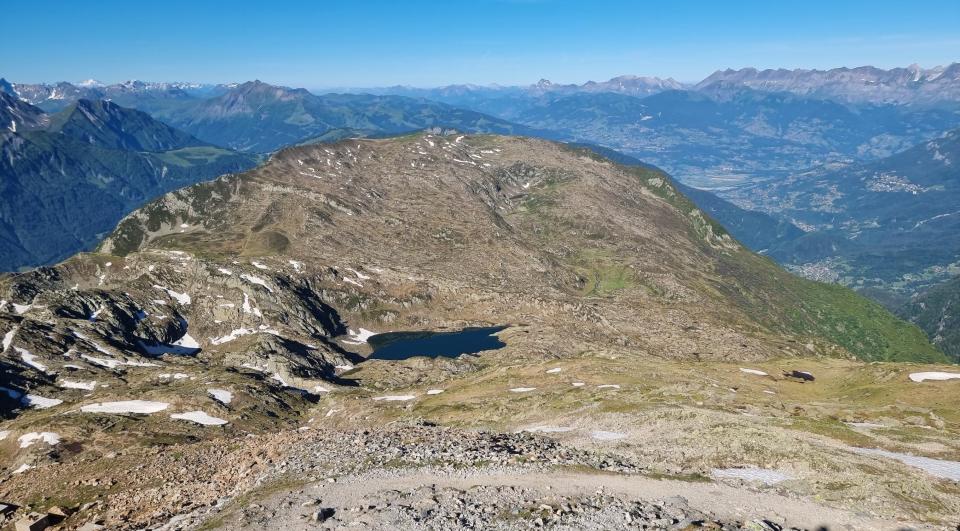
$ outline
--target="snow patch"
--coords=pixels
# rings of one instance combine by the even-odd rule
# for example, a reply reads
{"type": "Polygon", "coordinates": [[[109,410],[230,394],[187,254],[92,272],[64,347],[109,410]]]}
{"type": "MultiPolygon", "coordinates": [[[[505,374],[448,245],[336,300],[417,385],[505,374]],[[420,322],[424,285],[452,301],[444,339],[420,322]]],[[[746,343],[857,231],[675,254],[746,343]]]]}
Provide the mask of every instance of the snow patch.
{"type": "Polygon", "coordinates": [[[523,429],[522,431],[536,433],[560,433],[569,432],[577,429],[573,427],[559,426],[537,426],[523,429]]]}
{"type": "Polygon", "coordinates": [[[208,388],[207,391],[214,399],[224,404],[230,404],[233,398],[233,394],[230,390],[212,388],[208,388]]]}
{"type": "Polygon", "coordinates": [[[356,333],[352,329],[348,329],[348,333],[349,339],[342,339],[341,342],[354,345],[360,345],[366,343],[372,336],[378,333],[360,327],[356,333]]]}
{"type": "Polygon", "coordinates": [[[941,381],[953,379],[960,379],[960,373],[934,372],[919,372],[909,374],[909,379],[915,382],[922,382],[928,380],[937,381],[941,381]]]}
{"type": "Polygon", "coordinates": [[[767,376],[769,375],[765,372],[759,370],[746,368],[740,368],[739,370],[744,373],[756,375],[761,376],[767,376]]]}
{"type": "Polygon", "coordinates": [[[51,446],[57,445],[60,441],[60,437],[59,434],[52,432],[32,432],[25,434],[18,438],[19,446],[21,448],[26,448],[38,442],[43,442],[51,446]]]}
{"type": "Polygon", "coordinates": [[[95,390],[97,383],[96,381],[91,381],[87,382],[83,381],[76,381],[64,379],[57,382],[57,385],[63,388],[70,389],[78,389],[90,391],[95,390]]]}
{"type": "Polygon", "coordinates": [[[169,288],[158,285],[153,285],[154,288],[159,290],[164,291],[172,298],[178,301],[182,305],[187,305],[191,304],[192,300],[189,294],[177,292],[169,288]]]}
{"type": "Polygon", "coordinates": [[[169,403],[152,401],[136,400],[125,401],[105,402],[87,405],[81,407],[81,411],[87,413],[100,413],[123,414],[129,413],[150,414],[165,410],[169,407],[169,403]]]}
{"type": "Polygon", "coordinates": [[[936,459],[918,456],[878,449],[858,448],[852,448],[853,452],[863,455],[867,455],[878,456],[896,460],[913,467],[918,468],[933,476],[948,479],[955,481],[960,481],[960,462],[936,459]]]}
{"type": "Polygon", "coordinates": [[[218,338],[211,338],[210,342],[214,345],[220,345],[234,340],[244,335],[254,334],[254,331],[249,329],[243,328],[232,330],[228,335],[222,336],[218,338]]]}
{"type": "Polygon", "coordinates": [[[228,424],[228,421],[220,418],[214,417],[202,411],[190,411],[190,412],[171,414],[170,417],[175,419],[186,420],[203,425],[211,425],[216,426],[228,424]]]}
{"type": "Polygon", "coordinates": [[[35,407],[39,409],[47,409],[63,403],[63,401],[59,399],[49,398],[27,393],[21,400],[23,404],[31,407],[35,407]]]}
{"type": "Polygon", "coordinates": [[[407,401],[415,399],[417,397],[414,395],[389,395],[387,396],[383,396],[371,398],[375,401],[407,401]]]}
{"type": "Polygon", "coordinates": [[[509,389],[510,392],[519,393],[523,393],[533,391],[537,389],[534,387],[519,387],[517,388],[513,388],[509,389]]]}
{"type": "Polygon", "coordinates": [[[273,289],[269,286],[265,280],[259,277],[243,273],[245,274],[240,275],[241,278],[252,284],[260,285],[272,293],[273,289]]]}
{"type": "Polygon", "coordinates": [[[47,371],[47,367],[37,361],[37,356],[33,354],[29,351],[20,347],[14,347],[15,351],[20,354],[21,358],[25,364],[41,372],[46,373],[47,371]]]}

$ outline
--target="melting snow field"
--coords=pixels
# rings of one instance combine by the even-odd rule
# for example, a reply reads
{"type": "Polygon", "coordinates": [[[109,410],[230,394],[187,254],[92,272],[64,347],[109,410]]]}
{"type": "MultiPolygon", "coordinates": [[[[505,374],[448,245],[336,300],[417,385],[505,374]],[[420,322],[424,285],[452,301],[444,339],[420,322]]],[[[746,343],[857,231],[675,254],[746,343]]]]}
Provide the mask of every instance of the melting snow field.
{"type": "Polygon", "coordinates": [[[917,382],[922,382],[927,380],[940,381],[954,379],[960,379],[960,373],[934,372],[920,372],[916,373],[911,373],[909,376],[910,380],[917,382]]]}
{"type": "Polygon", "coordinates": [[[60,437],[59,434],[52,432],[32,432],[23,435],[18,438],[19,446],[21,448],[26,448],[38,442],[43,442],[51,446],[57,445],[60,441],[60,437]]]}
{"type": "Polygon", "coordinates": [[[769,375],[765,372],[759,370],[746,368],[740,368],[739,370],[744,373],[756,375],[761,376],[767,376],[769,375]]]}
{"type": "Polygon", "coordinates": [[[607,441],[619,440],[627,437],[625,433],[598,430],[591,433],[591,437],[596,440],[607,441]]]}
{"type": "Polygon", "coordinates": [[[534,387],[519,387],[517,388],[511,388],[510,391],[516,393],[523,393],[533,391],[537,389],[534,387]]]}
{"type": "Polygon", "coordinates": [[[191,305],[192,300],[189,294],[184,293],[180,293],[166,287],[158,285],[153,285],[154,288],[165,292],[172,298],[178,301],[182,305],[191,305]]]}
{"type": "Polygon", "coordinates": [[[83,381],[76,381],[64,379],[57,382],[57,385],[63,388],[70,389],[78,389],[90,391],[94,390],[96,387],[97,381],[91,381],[87,382],[83,381]]]}
{"type": "Polygon", "coordinates": [[[417,397],[414,395],[391,395],[387,396],[375,397],[372,399],[375,401],[407,401],[415,399],[417,397]]]}
{"type": "Polygon", "coordinates": [[[936,459],[906,454],[879,449],[857,448],[852,448],[853,452],[863,455],[867,455],[878,456],[896,460],[913,467],[918,468],[936,477],[948,479],[955,481],[960,481],[960,462],[936,459]]]}
{"type": "Polygon", "coordinates": [[[773,470],[758,468],[728,468],[726,469],[713,469],[712,472],[713,477],[721,479],[740,479],[746,481],[757,481],[769,485],[792,479],[792,476],[773,470]]]}
{"type": "Polygon", "coordinates": [[[227,390],[214,388],[210,388],[206,390],[214,399],[224,404],[230,404],[233,398],[233,393],[227,390]]]}
{"type": "Polygon", "coordinates": [[[248,329],[244,328],[240,328],[232,331],[228,334],[224,336],[217,338],[211,338],[211,343],[214,345],[218,345],[226,343],[234,340],[241,336],[246,335],[253,334],[255,331],[248,329]]]}
{"type": "Polygon", "coordinates": [[[169,403],[138,400],[106,402],[82,406],[80,411],[88,413],[113,413],[117,414],[134,413],[149,414],[165,410],[169,407],[169,403]]]}
{"type": "Polygon", "coordinates": [[[63,401],[59,399],[48,398],[32,394],[26,394],[20,401],[26,405],[42,409],[53,407],[62,403],[63,401]]]}
{"type": "Polygon", "coordinates": [[[435,395],[440,394],[444,392],[444,390],[440,389],[429,389],[431,390],[427,390],[426,394],[429,395],[435,395]]]}
{"type": "Polygon", "coordinates": [[[560,367],[556,368],[553,368],[546,371],[547,374],[553,374],[560,373],[562,370],[562,368],[558,368],[560,367]]]}
{"type": "Polygon", "coordinates": [[[140,343],[141,348],[149,354],[157,356],[165,354],[181,355],[186,356],[195,354],[201,350],[198,342],[193,337],[188,334],[184,334],[180,339],[169,344],[160,343],[156,344],[150,344],[143,342],[140,343]]]}
{"type": "Polygon", "coordinates": [[[575,430],[575,427],[555,426],[537,426],[523,429],[522,431],[536,433],[560,433],[569,432],[575,430]]]}
{"type": "Polygon", "coordinates": [[[202,425],[224,425],[228,423],[228,421],[223,419],[211,416],[202,411],[191,411],[186,413],[170,414],[171,418],[190,421],[202,425]]]}
{"type": "Polygon", "coordinates": [[[377,333],[360,327],[357,332],[355,332],[351,329],[348,330],[349,339],[340,340],[344,343],[356,345],[367,343],[368,339],[377,333]]]}
{"type": "Polygon", "coordinates": [[[22,359],[24,363],[37,370],[44,373],[47,371],[47,367],[37,361],[37,357],[29,351],[20,347],[14,347],[14,350],[20,354],[22,359]]]}

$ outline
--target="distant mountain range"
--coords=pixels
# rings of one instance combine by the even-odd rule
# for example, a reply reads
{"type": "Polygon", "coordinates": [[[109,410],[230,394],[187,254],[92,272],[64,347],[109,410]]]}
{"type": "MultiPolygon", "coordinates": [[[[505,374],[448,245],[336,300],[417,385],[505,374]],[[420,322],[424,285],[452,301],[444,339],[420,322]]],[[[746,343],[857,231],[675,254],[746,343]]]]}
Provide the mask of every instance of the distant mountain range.
{"type": "Polygon", "coordinates": [[[945,102],[957,102],[960,98],[960,62],[924,70],[916,64],[907,67],[885,70],[869,66],[854,68],[837,68],[828,70],[784,69],[759,70],[752,68],[718,71],[694,86],[696,90],[715,95],[723,96],[736,93],[744,88],[773,92],[789,92],[824,99],[855,103],[935,104],[945,102]]]}
{"type": "Polygon", "coordinates": [[[314,95],[306,90],[275,86],[258,81],[252,81],[236,86],[213,98],[187,100],[152,111],[155,117],[212,143],[250,152],[269,152],[291,144],[300,143],[333,131],[346,129],[355,133],[394,134],[435,127],[470,132],[551,136],[528,127],[514,124],[498,118],[436,102],[399,96],[340,94],[314,95]]]}
{"type": "Polygon", "coordinates": [[[423,99],[398,96],[362,94],[337,94],[315,95],[306,90],[271,85],[257,80],[240,84],[211,86],[181,83],[152,83],[134,82],[105,86],[79,86],[68,83],[49,85],[28,85],[5,83],[6,90],[26,101],[48,110],[58,110],[81,98],[104,99],[149,113],[155,118],[215,145],[248,152],[267,153],[288,145],[309,142],[312,138],[329,136],[331,132],[347,131],[350,136],[365,136],[373,134],[394,134],[435,127],[478,133],[516,134],[554,137],[558,135],[513,123],[477,112],[423,99]]]}
{"type": "Polygon", "coordinates": [[[824,70],[808,69],[772,69],[760,70],[752,68],[718,70],[698,83],[685,84],[669,78],[623,75],[602,82],[589,81],[580,85],[554,83],[543,78],[535,84],[523,86],[469,85],[451,85],[433,88],[418,88],[401,86],[355,89],[356,91],[422,97],[457,105],[469,105],[471,102],[522,97],[604,92],[643,97],[670,90],[694,90],[716,97],[727,97],[744,89],[766,92],[787,92],[819,99],[826,99],[850,103],[930,104],[960,101],[960,63],[924,69],[916,65],[886,70],[870,66],[824,70]]]}
{"type": "Polygon", "coordinates": [[[155,120],[145,113],[104,101],[78,100],[57,113],[50,114],[0,91],[0,173],[0,271],[10,271],[22,267],[50,263],[91,247],[125,214],[148,200],[176,188],[254,166],[256,157],[216,147],[155,120]]]}

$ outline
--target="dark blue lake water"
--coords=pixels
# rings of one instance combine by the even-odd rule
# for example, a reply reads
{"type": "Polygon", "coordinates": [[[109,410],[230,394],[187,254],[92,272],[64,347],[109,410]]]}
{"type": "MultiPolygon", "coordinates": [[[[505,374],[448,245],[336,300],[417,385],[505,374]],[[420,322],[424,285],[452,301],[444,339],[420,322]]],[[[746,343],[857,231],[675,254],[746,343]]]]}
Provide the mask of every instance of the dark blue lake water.
{"type": "Polygon", "coordinates": [[[507,345],[492,335],[506,328],[506,326],[495,327],[474,327],[452,332],[392,332],[371,336],[368,341],[374,351],[368,359],[395,360],[403,360],[418,356],[432,357],[448,357],[452,358],[465,354],[474,354],[482,351],[499,349],[507,345]]]}

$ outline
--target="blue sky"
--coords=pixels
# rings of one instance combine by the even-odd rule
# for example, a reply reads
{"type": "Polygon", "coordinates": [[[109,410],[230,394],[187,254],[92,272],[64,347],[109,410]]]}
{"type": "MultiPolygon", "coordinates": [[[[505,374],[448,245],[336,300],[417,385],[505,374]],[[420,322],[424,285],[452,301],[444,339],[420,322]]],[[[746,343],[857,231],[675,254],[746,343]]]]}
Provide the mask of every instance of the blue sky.
{"type": "Polygon", "coordinates": [[[916,62],[926,67],[960,61],[960,1],[910,0],[703,1],[643,2],[543,0],[403,1],[287,1],[277,2],[176,0],[153,2],[103,0],[95,2],[31,0],[5,3],[0,29],[5,44],[0,55],[0,75],[17,82],[96,79],[109,83],[128,79],[220,82],[258,80],[307,88],[382,86],[396,84],[432,86],[454,83],[527,84],[544,77],[562,83],[606,79],[621,74],[653,75],[695,82],[717,69],[745,67],[824,68],[870,64],[883,67],[903,66],[916,62]]]}

